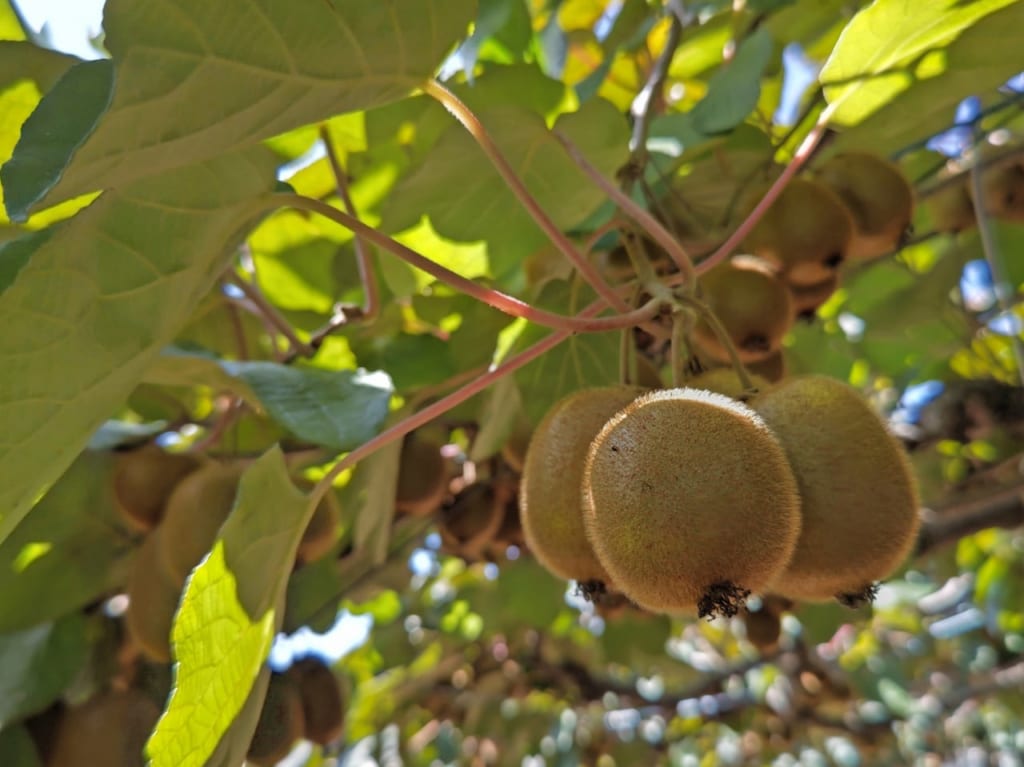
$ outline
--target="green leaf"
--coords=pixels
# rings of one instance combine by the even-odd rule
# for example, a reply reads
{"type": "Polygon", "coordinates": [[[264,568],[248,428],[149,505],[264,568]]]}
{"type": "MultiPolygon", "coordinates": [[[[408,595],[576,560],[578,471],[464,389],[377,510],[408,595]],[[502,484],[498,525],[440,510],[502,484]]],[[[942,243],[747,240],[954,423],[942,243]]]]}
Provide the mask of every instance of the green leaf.
{"type": "Polygon", "coordinates": [[[398,478],[402,440],[395,440],[376,451],[359,463],[354,480],[360,482],[362,501],[359,514],[356,518],[353,534],[355,551],[364,552],[369,556],[371,564],[381,564],[386,560],[392,520],[394,513],[394,501],[398,478]]]}
{"type": "Polygon", "coordinates": [[[0,730],[0,763],[8,767],[41,767],[42,763],[36,750],[35,744],[27,728],[23,725],[19,725],[0,730]]]}
{"type": "MultiPolygon", "coordinates": [[[[401,231],[415,226],[423,215],[428,215],[435,231],[443,237],[461,242],[508,240],[526,249],[544,241],[543,235],[462,126],[453,124],[444,134],[421,165],[396,185],[383,210],[383,227],[389,231],[401,231]]],[[[582,221],[605,200],[604,194],[584,175],[552,136],[540,115],[519,107],[484,109],[479,116],[510,163],[544,211],[564,230],[582,221]]],[[[582,106],[579,111],[561,116],[554,127],[572,141],[593,164],[606,175],[611,177],[626,159],[628,138],[624,118],[609,102],[595,99],[582,106]]]]}
{"type": "Polygon", "coordinates": [[[16,631],[58,618],[123,585],[135,546],[119,526],[120,520],[114,504],[110,479],[113,461],[111,453],[84,451],[34,508],[32,512],[0,546],[0,632],[16,631]]]}
{"type": "MultiPolygon", "coordinates": [[[[195,163],[339,113],[372,107],[405,96],[430,76],[455,41],[464,33],[475,11],[473,0],[385,0],[369,4],[359,0],[299,0],[287,4],[270,0],[182,0],[172,3],[139,3],[132,0],[108,0],[105,11],[106,44],[114,60],[113,98],[95,129],[75,113],[78,108],[95,115],[100,101],[98,92],[90,103],[66,87],[44,99],[45,117],[34,121],[22,141],[26,149],[39,146],[43,137],[72,122],[79,128],[77,135],[32,156],[24,155],[20,144],[14,156],[24,169],[18,186],[10,188],[8,206],[22,213],[35,203],[49,204],[100,188],[108,188],[183,165],[195,163]],[[64,169],[58,178],[39,172],[46,167],[64,169]]],[[[98,82],[102,66],[88,68],[98,82]]]]}
{"type": "Polygon", "coordinates": [[[745,120],[757,104],[760,93],[760,79],[773,54],[773,40],[767,28],[762,27],[740,45],[733,60],[727,63],[709,79],[707,95],[695,106],[691,113],[694,126],[702,133],[708,135],[728,131],[745,120]]]}
{"type": "Polygon", "coordinates": [[[271,417],[299,437],[310,442],[343,451],[351,450],[375,436],[388,413],[393,386],[387,374],[382,372],[350,371],[336,371],[288,366],[267,362],[224,362],[224,368],[250,386],[271,417]]]}
{"type": "MultiPolygon", "coordinates": [[[[206,764],[237,716],[246,706],[283,617],[282,603],[299,540],[313,510],[313,504],[292,485],[280,448],[274,448],[259,459],[243,476],[236,505],[221,530],[211,552],[191,574],[171,633],[176,664],[175,683],[167,708],[146,748],[153,767],[199,767],[206,764]]],[[[231,740],[244,740],[243,733],[235,732],[231,740]]]]}
{"type": "Polygon", "coordinates": [[[50,228],[37,232],[31,233],[17,239],[11,240],[0,244],[0,294],[12,284],[20,271],[30,260],[34,252],[42,246],[49,238],[53,232],[50,228]]]}
{"type": "Polygon", "coordinates": [[[57,699],[68,686],[85,663],[88,653],[85,621],[81,613],[72,613],[53,623],[45,623],[16,633],[0,635],[0,727],[41,710],[57,699]]]}
{"type": "Polygon", "coordinates": [[[39,493],[67,467],[95,429],[125,400],[156,353],[170,342],[214,282],[242,233],[267,204],[263,195],[273,187],[272,157],[259,148],[179,170],[106,193],[72,219],[54,227],[51,237],[30,240],[30,258],[0,297],[0,324],[6,329],[0,344],[0,370],[4,370],[0,398],[0,463],[4,468],[4,481],[0,489],[0,541],[6,538],[39,493]]]}
{"type": "Polygon", "coordinates": [[[22,26],[19,17],[8,0],[0,0],[0,40],[5,41],[20,41],[25,40],[25,31],[22,26]]]}
{"type": "Polygon", "coordinates": [[[893,100],[917,81],[936,76],[945,70],[945,48],[968,27],[983,17],[1011,4],[1014,0],[977,0],[967,3],[956,0],[936,0],[926,3],[909,0],[877,0],[857,14],[844,30],[819,76],[827,100],[834,110],[833,120],[840,125],[856,125],[893,100]]]}
{"type": "Polygon", "coordinates": [[[245,381],[226,370],[222,360],[211,354],[198,350],[189,350],[173,345],[164,348],[145,370],[142,381],[163,386],[208,386],[220,391],[229,391],[239,396],[257,411],[261,409],[260,401],[253,390],[245,381]]]}

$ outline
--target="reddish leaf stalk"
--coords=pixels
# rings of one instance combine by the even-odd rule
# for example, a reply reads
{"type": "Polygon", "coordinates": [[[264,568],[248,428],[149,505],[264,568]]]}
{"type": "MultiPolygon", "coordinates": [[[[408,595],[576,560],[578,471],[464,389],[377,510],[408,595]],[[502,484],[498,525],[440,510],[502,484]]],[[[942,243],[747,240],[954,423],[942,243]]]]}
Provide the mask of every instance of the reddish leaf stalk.
{"type": "MultiPolygon", "coordinates": [[[[338,209],[314,199],[294,194],[277,195],[283,205],[312,211],[336,222],[383,249],[462,292],[490,306],[511,316],[524,319],[549,328],[575,332],[596,332],[620,329],[636,325],[652,319],[660,312],[662,301],[653,299],[638,309],[610,317],[569,317],[539,309],[521,300],[472,281],[442,266],[338,209]]],[[[629,308],[616,293],[616,301],[629,308]]]]}

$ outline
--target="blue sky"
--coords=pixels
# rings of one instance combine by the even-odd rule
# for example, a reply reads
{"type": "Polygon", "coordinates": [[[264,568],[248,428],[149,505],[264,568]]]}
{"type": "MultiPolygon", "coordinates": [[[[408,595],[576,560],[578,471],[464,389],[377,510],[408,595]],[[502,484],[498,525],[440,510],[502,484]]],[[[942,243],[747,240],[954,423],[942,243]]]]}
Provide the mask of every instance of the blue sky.
{"type": "Polygon", "coordinates": [[[28,25],[38,32],[45,27],[43,34],[52,46],[63,51],[85,58],[95,58],[97,54],[88,43],[89,38],[98,34],[101,28],[102,12],[104,0],[13,0],[28,25]]]}

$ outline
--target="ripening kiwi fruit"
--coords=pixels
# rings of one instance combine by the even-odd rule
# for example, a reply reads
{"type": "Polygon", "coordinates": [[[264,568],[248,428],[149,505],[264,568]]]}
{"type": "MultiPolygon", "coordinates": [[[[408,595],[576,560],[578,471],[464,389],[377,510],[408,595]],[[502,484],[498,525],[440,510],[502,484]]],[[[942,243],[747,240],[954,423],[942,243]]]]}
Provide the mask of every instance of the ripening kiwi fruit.
{"type": "Polygon", "coordinates": [[[488,550],[495,559],[503,559],[509,547],[513,546],[522,549],[526,544],[520,517],[517,498],[513,498],[505,504],[501,523],[494,535],[488,550]]]}
{"type": "Polygon", "coordinates": [[[950,233],[956,233],[973,228],[976,224],[974,206],[965,181],[961,180],[943,185],[925,199],[925,204],[934,228],[937,232],[950,233]]]}
{"type": "Polygon", "coordinates": [[[158,663],[168,663],[171,659],[170,635],[174,616],[180,600],[182,591],[179,583],[165,570],[160,555],[162,529],[158,528],[147,536],[135,555],[127,586],[129,605],[125,615],[125,625],[132,638],[147,658],[158,663]]]}
{"type": "Polygon", "coordinates": [[[525,415],[521,411],[516,420],[511,433],[501,448],[501,454],[507,464],[518,473],[522,473],[526,452],[533,432],[532,427],[525,415]]]}
{"type": "Polygon", "coordinates": [[[267,690],[267,694],[245,760],[261,767],[269,767],[276,764],[287,756],[296,741],[303,736],[304,728],[303,706],[299,689],[295,682],[285,674],[272,673],[267,690]]]}
{"type": "Polygon", "coordinates": [[[785,356],[781,349],[765,359],[750,363],[746,365],[748,372],[757,379],[772,383],[776,383],[785,378],[788,372],[785,356]]]}
{"type": "Polygon", "coordinates": [[[130,689],[126,691],[109,691],[93,697],[80,705],[68,708],[58,724],[47,767],[142,767],[146,762],[143,749],[160,715],[158,706],[139,690],[130,689]]]}
{"type": "Polygon", "coordinates": [[[794,311],[797,319],[810,322],[815,316],[818,309],[828,301],[838,288],[839,284],[838,276],[834,274],[819,282],[811,285],[799,286],[795,285],[790,287],[793,300],[794,311]]]}
{"type": "Polygon", "coordinates": [[[302,563],[311,562],[319,559],[329,552],[335,543],[335,537],[340,517],[340,509],[337,497],[333,490],[329,490],[318,504],[315,509],[309,523],[300,540],[297,552],[297,561],[302,563]]]}
{"type": "Polygon", "coordinates": [[[447,492],[448,482],[446,463],[441,453],[441,444],[416,434],[410,434],[403,442],[401,452],[399,474],[395,502],[396,509],[411,516],[425,516],[431,514],[437,509],[447,492]]]}
{"type": "Polygon", "coordinates": [[[239,466],[210,462],[185,478],[174,490],[168,500],[164,517],[160,525],[159,548],[160,561],[174,579],[181,583],[212,547],[219,529],[233,508],[242,470],[239,466]]]}
{"type": "Polygon", "coordinates": [[[832,275],[847,256],[853,234],[853,223],[849,212],[837,195],[821,183],[812,180],[798,178],[790,181],[744,242],[745,250],[768,261],[781,271],[783,279],[791,284],[804,285],[819,282],[832,275]]]}
{"type": "Polygon", "coordinates": [[[781,634],[781,617],[773,611],[763,609],[756,612],[746,612],[743,617],[747,640],[758,649],[763,652],[769,652],[777,648],[781,634]]]}
{"type": "MultiPolygon", "coordinates": [[[[778,278],[764,261],[748,257],[734,260],[711,269],[699,279],[702,292],[708,305],[724,327],[742,362],[755,361],[769,356],[781,347],[782,339],[793,324],[794,314],[792,297],[787,285],[778,278]]],[[[729,362],[730,358],[726,349],[710,326],[700,320],[693,331],[695,339],[706,354],[718,362],[729,362]]]]}
{"type": "Polygon", "coordinates": [[[492,541],[500,526],[504,515],[504,510],[493,489],[490,485],[478,483],[469,486],[458,495],[452,503],[442,507],[439,522],[439,531],[446,548],[454,553],[462,554],[474,559],[479,558],[487,544],[492,541]]]}
{"type": "Polygon", "coordinates": [[[147,443],[141,447],[117,454],[113,473],[113,487],[116,506],[128,522],[141,531],[148,531],[157,525],[163,514],[165,505],[174,487],[187,475],[199,467],[199,461],[191,455],[168,453],[153,443],[147,443]]]}
{"type": "Polygon", "coordinates": [[[911,468],[905,452],[860,393],[845,383],[823,376],[802,376],[789,379],[752,399],[752,406],[781,442],[798,483],[801,501],[802,530],[792,561],[771,585],[772,591],[795,600],[826,601],[837,597],[846,603],[858,603],[872,597],[874,582],[886,578],[909,553],[915,541],[919,524],[917,494],[911,468]]]}
{"type": "Polygon", "coordinates": [[[1017,155],[984,169],[981,176],[982,200],[986,213],[1001,219],[1015,221],[1024,221],[1024,158],[1017,155]]]}
{"type": "Polygon", "coordinates": [[[901,246],[909,229],[914,209],[914,197],[913,188],[898,165],[874,153],[852,151],[835,155],[815,170],[815,177],[836,193],[851,213],[855,227],[848,254],[850,259],[870,259],[890,253],[901,246]]]}
{"type": "Polygon", "coordinates": [[[791,557],[800,530],[798,487],[781,446],[761,418],[744,404],[720,394],[685,387],[644,394],[610,419],[592,442],[586,460],[583,485],[584,519],[587,535],[616,588],[641,607],[654,612],[734,615],[750,592],[763,589],[777,577],[791,557]]]}
{"type": "Polygon", "coordinates": [[[609,585],[608,574],[598,560],[584,531],[581,492],[585,460],[590,443],[608,420],[643,392],[639,387],[616,386],[580,390],[569,395],[553,405],[535,431],[527,452],[519,492],[520,518],[528,548],[541,564],[558,577],[577,581],[584,595],[599,596],[609,585]]]}
{"type": "MultiPolygon", "coordinates": [[[[708,370],[687,381],[687,387],[692,389],[703,390],[722,394],[733,399],[743,400],[754,392],[748,392],[742,384],[735,370],[731,367],[721,367],[708,370]]],[[[770,382],[758,375],[751,373],[750,377],[756,391],[767,390],[770,386],[770,382]]]]}
{"type": "Polygon", "coordinates": [[[664,383],[658,370],[654,363],[646,355],[638,353],[636,356],[636,384],[641,387],[649,389],[663,388],[664,383]]]}
{"type": "Polygon", "coordinates": [[[340,737],[344,728],[344,701],[338,681],[331,669],[319,659],[314,657],[306,657],[295,661],[285,674],[297,685],[301,700],[304,725],[304,737],[311,741],[320,745],[327,745],[340,737]]]}

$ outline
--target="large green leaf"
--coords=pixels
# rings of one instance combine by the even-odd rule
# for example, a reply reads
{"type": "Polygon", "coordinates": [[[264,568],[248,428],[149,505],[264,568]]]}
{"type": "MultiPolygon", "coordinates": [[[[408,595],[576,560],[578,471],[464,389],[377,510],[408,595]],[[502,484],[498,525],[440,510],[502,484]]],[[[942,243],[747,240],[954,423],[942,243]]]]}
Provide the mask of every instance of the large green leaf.
{"type": "Polygon", "coordinates": [[[0,40],[9,40],[20,41],[25,40],[25,32],[17,15],[10,4],[9,0],[0,0],[0,40]]]}
{"type": "MultiPolygon", "coordinates": [[[[0,546],[0,632],[16,631],[56,618],[78,608],[123,585],[135,545],[120,526],[112,495],[111,473],[113,461],[110,452],[84,451],[33,509],[31,513],[0,546]]],[[[5,475],[5,482],[13,481],[14,475],[5,475]]]]}
{"type": "Polygon", "coordinates": [[[39,767],[42,763],[36,750],[34,742],[27,728],[23,725],[17,725],[0,730],[0,762],[7,767],[39,767]]]}
{"type": "MultiPolygon", "coordinates": [[[[106,44],[113,57],[113,76],[107,84],[114,96],[95,129],[82,118],[74,120],[80,130],[53,143],[47,139],[80,110],[95,112],[104,99],[95,93],[91,107],[84,104],[76,84],[65,82],[44,100],[48,114],[32,123],[15,152],[13,164],[22,170],[11,185],[9,169],[3,177],[12,218],[23,216],[36,204],[48,205],[98,188],[108,188],[175,167],[202,161],[224,152],[342,112],[368,108],[406,95],[428,77],[474,18],[473,0],[383,0],[369,4],[361,0],[299,0],[287,3],[271,0],[185,0],[141,3],[130,0],[108,0],[105,13],[106,44]],[[41,172],[46,167],[64,169],[57,175],[41,172]]],[[[98,81],[103,64],[90,67],[98,81]]]]}
{"type": "Polygon", "coordinates": [[[833,119],[839,125],[856,125],[880,109],[918,81],[941,74],[946,68],[945,48],[968,27],[987,15],[1011,4],[1014,0],[935,0],[925,3],[914,0],[876,0],[855,17],[845,29],[819,76],[826,98],[835,110],[833,119]]]}
{"type": "Polygon", "coordinates": [[[71,220],[56,226],[49,239],[35,241],[29,261],[0,296],[0,324],[5,330],[0,346],[0,465],[4,479],[0,491],[0,540],[7,537],[43,488],[59,476],[85,444],[91,434],[129,394],[153,356],[171,340],[212,285],[242,234],[267,205],[266,194],[273,186],[272,159],[267,151],[256,148],[167,173],[105,194],[71,220]]]}
{"type": "Polygon", "coordinates": [[[88,653],[85,621],[81,613],[72,613],[55,622],[42,624],[13,634],[0,635],[0,727],[25,716],[36,713],[54,701],[69,685],[85,663],[88,653]]]}
{"type": "Polygon", "coordinates": [[[707,95],[690,112],[695,128],[706,136],[730,130],[743,121],[753,111],[760,95],[760,79],[771,58],[773,50],[773,40],[767,29],[763,27],[741,43],[734,59],[726,64],[709,79],[707,95]]]}
{"type": "MultiPolygon", "coordinates": [[[[209,554],[190,576],[172,631],[173,650],[176,661],[175,684],[165,712],[146,748],[154,767],[202,767],[213,755],[239,713],[244,711],[283,618],[283,599],[300,538],[313,512],[313,503],[292,485],[280,448],[274,448],[263,456],[243,475],[236,504],[209,554]]],[[[229,741],[245,741],[255,727],[255,718],[247,717],[237,725],[251,728],[248,733],[232,731],[229,741]]]]}

